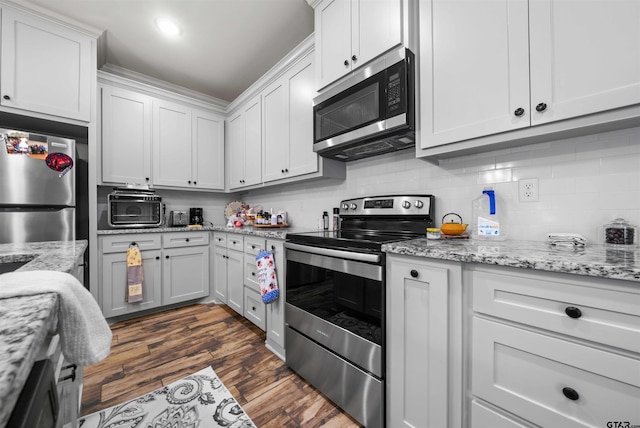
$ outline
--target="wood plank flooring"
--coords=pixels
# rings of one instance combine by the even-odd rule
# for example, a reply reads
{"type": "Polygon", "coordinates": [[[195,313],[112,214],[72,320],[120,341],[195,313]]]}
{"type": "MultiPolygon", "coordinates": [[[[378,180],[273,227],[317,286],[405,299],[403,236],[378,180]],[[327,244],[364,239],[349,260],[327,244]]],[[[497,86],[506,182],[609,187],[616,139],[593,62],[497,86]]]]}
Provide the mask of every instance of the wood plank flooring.
{"type": "Polygon", "coordinates": [[[111,326],[113,337],[111,352],[107,358],[96,365],[85,367],[85,381],[82,402],[82,414],[85,415],[123,402],[161,387],[210,365],[256,425],[261,428],[276,427],[362,427],[358,423],[288,368],[283,362],[264,346],[265,333],[225,305],[212,305],[198,304],[116,323],[111,326]]]}

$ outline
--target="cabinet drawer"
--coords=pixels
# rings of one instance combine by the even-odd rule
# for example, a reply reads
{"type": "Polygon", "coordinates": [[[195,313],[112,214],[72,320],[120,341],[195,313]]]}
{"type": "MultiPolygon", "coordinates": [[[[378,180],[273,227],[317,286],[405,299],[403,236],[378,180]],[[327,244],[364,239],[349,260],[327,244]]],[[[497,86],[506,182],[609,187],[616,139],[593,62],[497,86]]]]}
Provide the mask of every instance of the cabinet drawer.
{"type": "Polygon", "coordinates": [[[265,321],[266,317],[266,309],[265,305],[262,301],[260,293],[246,287],[245,288],[245,295],[244,316],[262,330],[264,331],[266,327],[265,321]]]}
{"type": "Polygon", "coordinates": [[[473,307],[474,311],[580,338],[640,353],[640,290],[606,289],[587,286],[579,281],[557,280],[555,278],[506,273],[499,274],[476,269],[473,273],[473,307]]]}
{"type": "Polygon", "coordinates": [[[606,427],[608,421],[640,421],[640,409],[637,405],[640,400],[640,360],[620,355],[480,318],[474,317],[473,321],[472,390],[473,394],[540,426],[551,427],[606,427]]]}
{"type": "Polygon", "coordinates": [[[222,247],[226,248],[227,244],[227,235],[224,233],[218,232],[214,232],[213,236],[214,244],[215,246],[222,247]]]}
{"type": "Polygon", "coordinates": [[[136,243],[141,251],[159,249],[161,248],[161,234],[155,233],[146,233],[142,234],[127,234],[101,237],[102,247],[102,254],[121,252],[126,252],[131,243],[136,243]]]}
{"type": "Polygon", "coordinates": [[[245,246],[244,252],[248,254],[257,255],[261,251],[265,250],[266,246],[266,240],[263,238],[248,237],[244,237],[244,248],[245,246]]]}
{"type": "Polygon", "coordinates": [[[205,245],[209,245],[209,240],[210,232],[179,232],[177,233],[166,233],[163,237],[163,248],[189,247],[205,245]]]}
{"type": "Polygon", "coordinates": [[[227,248],[239,251],[243,251],[243,236],[238,234],[228,234],[227,237],[227,248]]]}
{"type": "Polygon", "coordinates": [[[490,408],[481,403],[477,400],[473,399],[471,403],[471,426],[474,427],[508,428],[528,428],[530,425],[523,425],[515,421],[498,411],[490,408]]]}
{"type": "Polygon", "coordinates": [[[255,291],[260,292],[260,288],[258,280],[256,261],[255,257],[251,254],[244,254],[244,285],[251,289],[255,291]]]}

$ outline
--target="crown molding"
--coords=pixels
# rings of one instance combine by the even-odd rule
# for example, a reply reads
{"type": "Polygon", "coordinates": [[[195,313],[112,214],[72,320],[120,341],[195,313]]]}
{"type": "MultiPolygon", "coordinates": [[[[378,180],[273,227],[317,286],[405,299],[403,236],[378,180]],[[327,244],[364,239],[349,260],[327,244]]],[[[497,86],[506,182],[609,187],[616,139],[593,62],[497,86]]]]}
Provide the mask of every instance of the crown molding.
{"type": "Polygon", "coordinates": [[[309,5],[313,8],[315,9],[319,4],[323,0],[306,0],[309,5]]]}

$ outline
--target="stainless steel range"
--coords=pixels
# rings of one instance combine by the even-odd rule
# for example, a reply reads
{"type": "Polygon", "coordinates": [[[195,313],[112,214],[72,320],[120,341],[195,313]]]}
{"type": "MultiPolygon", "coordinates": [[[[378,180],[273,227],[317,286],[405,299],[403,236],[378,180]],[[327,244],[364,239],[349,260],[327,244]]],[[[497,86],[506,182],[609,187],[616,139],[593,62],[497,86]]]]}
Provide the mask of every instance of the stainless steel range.
{"type": "Polygon", "coordinates": [[[286,327],[285,333],[287,365],[309,382],[366,427],[384,427],[385,337],[385,256],[381,249],[381,244],[424,236],[426,228],[433,226],[434,200],[433,195],[391,195],[344,200],[340,205],[341,227],[339,231],[324,231],[287,235],[286,249],[287,269],[287,286],[285,311],[286,327]]]}

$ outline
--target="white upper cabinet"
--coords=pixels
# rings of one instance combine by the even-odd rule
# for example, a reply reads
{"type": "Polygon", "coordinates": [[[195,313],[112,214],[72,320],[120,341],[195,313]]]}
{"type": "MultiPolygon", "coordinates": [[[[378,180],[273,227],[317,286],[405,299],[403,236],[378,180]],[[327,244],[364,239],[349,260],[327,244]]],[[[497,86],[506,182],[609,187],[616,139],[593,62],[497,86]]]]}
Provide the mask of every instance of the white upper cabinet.
{"type": "Polygon", "coordinates": [[[209,112],[197,110],[192,110],[192,176],[193,186],[200,189],[224,189],[224,117],[209,112]]]}
{"type": "Polygon", "coordinates": [[[586,1],[548,0],[533,1],[519,0],[492,0],[469,2],[431,0],[420,2],[420,54],[421,148],[426,149],[548,123],[552,123],[640,103],[640,2],[632,0],[614,2],[603,0],[586,1]]]}
{"type": "Polygon", "coordinates": [[[90,118],[91,108],[91,76],[95,61],[92,57],[92,43],[93,39],[72,29],[9,7],[2,6],[2,24],[0,86],[1,96],[0,105],[7,107],[88,122],[90,118]]]}
{"type": "Polygon", "coordinates": [[[224,121],[222,117],[212,113],[194,109],[185,105],[159,100],[153,100],[153,184],[157,186],[166,186],[205,190],[213,190],[224,189],[224,121]]]}
{"type": "Polygon", "coordinates": [[[529,2],[531,73],[531,96],[532,124],[544,123],[640,103],[640,3],[636,0],[594,0],[588,1],[547,0],[529,2]],[[544,104],[547,108],[537,114],[544,104]]]}
{"type": "Polygon", "coordinates": [[[258,184],[262,182],[262,157],[261,98],[259,94],[241,106],[228,120],[228,127],[229,131],[227,142],[229,149],[229,189],[235,189],[258,184]]]}
{"type": "Polygon", "coordinates": [[[265,182],[298,176],[318,171],[318,156],[313,150],[313,114],[312,101],[315,94],[314,83],[313,53],[304,57],[281,77],[262,92],[263,102],[263,142],[262,159],[263,181],[265,182]]]}
{"type": "Polygon", "coordinates": [[[121,183],[151,184],[152,99],[142,94],[119,88],[107,86],[101,86],[102,114],[102,182],[121,183]]]}
{"type": "Polygon", "coordinates": [[[156,100],[153,104],[153,181],[154,185],[185,187],[191,185],[191,134],[192,130],[191,123],[191,109],[179,104],[156,100]]]}
{"type": "Polygon", "coordinates": [[[319,88],[324,87],[348,73],[402,42],[402,0],[324,0],[315,7],[315,27],[317,84],[319,88]]]}

